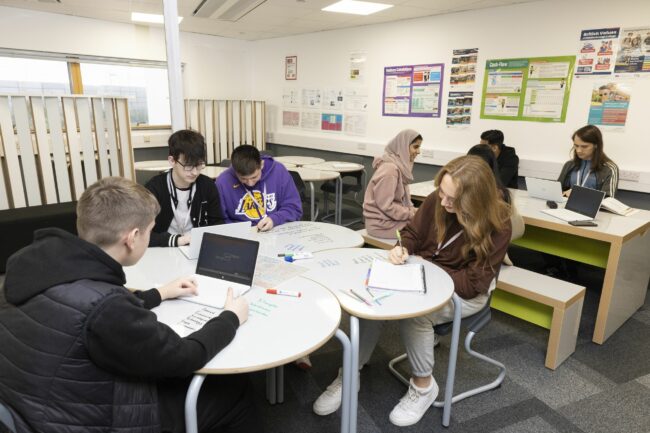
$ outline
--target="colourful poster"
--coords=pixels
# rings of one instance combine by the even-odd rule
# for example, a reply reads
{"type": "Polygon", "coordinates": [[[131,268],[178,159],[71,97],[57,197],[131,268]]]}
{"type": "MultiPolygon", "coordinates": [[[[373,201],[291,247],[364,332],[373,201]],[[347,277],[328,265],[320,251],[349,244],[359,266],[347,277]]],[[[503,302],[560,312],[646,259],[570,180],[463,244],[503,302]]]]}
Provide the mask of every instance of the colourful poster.
{"type": "Polygon", "coordinates": [[[575,56],[487,60],[483,87],[483,93],[480,117],[484,119],[535,121],[542,122],[565,122],[571,84],[575,62],[575,56]]]}
{"type": "Polygon", "coordinates": [[[588,124],[611,126],[625,126],[631,94],[629,86],[623,83],[608,82],[604,83],[595,84],[592,91],[591,102],[588,119],[588,124]]]}
{"type": "Polygon", "coordinates": [[[452,89],[463,89],[473,88],[476,78],[476,71],[478,55],[478,48],[474,48],[472,49],[463,49],[453,50],[452,64],[450,74],[450,85],[452,89]]]}
{"type": "Polygon", "coordinates": [[[384,116],[435,117],[440,117],[440,111],[442,83],[444,68],[444,64],[426,64],[424,65],[412,65],[385,67],[384,74],[383,107],[382,112],[384,116]]]}
{"type": "Polygon", "coordinates": [[[468,126],[471,122],[471,114],[473,99],[473,91],[467,92],[449,92],[447,113],[446,126],[468,126]]]}
{"type": "Polygon", "coordinates": [[[300,112],[296,111],[283,111],[283,120],[282,125],[285,127],[299,127],[300,123],[300,112]]]}
{"type": "Polygon", "coordinates": [[[343,119],[342,114],[328,113],[321,113],[321,130],[328,131],[342,131],[343,119]]]}
{"type": "Polygon", "coordinates": [[[601,75],[606,75],[611,74],[614,68],[614,60],[616,57],[616,42],[619,36],[619,28],[603,28],[599,29],[582,30],[576,69],[576,76],[601,75]]]}
{"type": "Polygon", "coordinates": [[[634,28],[622,29],[619,38],[620,42],[614,73],[641,73],[650,72],[650,27],[634,28]]]}

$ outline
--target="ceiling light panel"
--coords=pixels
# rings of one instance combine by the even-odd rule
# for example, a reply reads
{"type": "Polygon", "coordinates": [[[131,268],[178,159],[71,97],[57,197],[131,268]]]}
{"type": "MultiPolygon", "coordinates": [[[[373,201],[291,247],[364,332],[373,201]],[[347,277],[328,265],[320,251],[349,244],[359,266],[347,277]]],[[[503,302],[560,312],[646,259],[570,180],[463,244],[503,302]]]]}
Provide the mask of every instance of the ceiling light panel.
{"type": "Polygon", "coordinates": [[[354,0],[342,0],[324,8],[321,10],[328,12],[333,12],[360,15],[369,15],[393,7],[393,5],[387,4],[369,2],[354,0]]]}

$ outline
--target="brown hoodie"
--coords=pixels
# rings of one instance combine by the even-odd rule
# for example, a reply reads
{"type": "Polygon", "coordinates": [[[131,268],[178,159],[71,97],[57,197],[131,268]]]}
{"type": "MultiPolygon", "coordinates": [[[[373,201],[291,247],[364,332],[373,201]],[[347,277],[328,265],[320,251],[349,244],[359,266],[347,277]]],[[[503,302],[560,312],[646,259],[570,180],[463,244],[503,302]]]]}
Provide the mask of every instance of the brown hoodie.
{"type": "Polygon", "coordinates": [[[413,181],[412,172],[413,164],[410,160],[409,145],[419,134],[412,130],[403,130],[386,146],[384,154],[373,161],[373,167],[375,171],[367,186],[364,198],[363,213],[368,234],[378,237],[396,239],[395,231],[403,228],[415,213],[415,208],[411,202],[408,184],[413,181]]]}

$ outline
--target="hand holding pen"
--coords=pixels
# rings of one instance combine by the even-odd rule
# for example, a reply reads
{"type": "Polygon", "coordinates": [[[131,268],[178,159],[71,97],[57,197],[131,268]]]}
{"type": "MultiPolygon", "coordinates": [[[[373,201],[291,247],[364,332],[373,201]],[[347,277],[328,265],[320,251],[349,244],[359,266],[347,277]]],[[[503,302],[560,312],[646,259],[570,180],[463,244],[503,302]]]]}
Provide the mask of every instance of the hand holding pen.
{"type": "Polygon", "coordinates": [[[400,234],[399,230],[396,230],[396,234],[398,242],[398,246],[394,247],[389,254],[389,261],[393,264],[404,264],[407,260],[409,256],[407,249],[402,246],[401,234],[400,234]]]}
{"type": "Polygon", "coordinates": [[[272,229],[274,225],[273,220],[265,214],[264,214],[262,218],[260,220],[257,225],[257,231],[259,232],[263,232],[268,231],[272,229]]]}

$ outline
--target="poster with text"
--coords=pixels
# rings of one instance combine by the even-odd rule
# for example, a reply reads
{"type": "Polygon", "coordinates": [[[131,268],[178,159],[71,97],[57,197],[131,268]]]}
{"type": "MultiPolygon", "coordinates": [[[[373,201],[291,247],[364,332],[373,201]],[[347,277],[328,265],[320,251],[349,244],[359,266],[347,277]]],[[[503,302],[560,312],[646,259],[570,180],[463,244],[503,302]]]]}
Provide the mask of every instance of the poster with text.
{"type": "Polygon", "coordinates": [[[296,111],[283,111],[283,120],[282,124],[284,128],[285,127],[296,128],[300,126],[300,112],[296,111]]]}
{"type": "Polygon", "coordinates": [[[343,127],[343,115],[338,113],[321,113],[321,130],[326,131],[333,131],[338,132],[342,131],[343,127]]]}
{"type": "Polygon", "coordinates": [[[367,54],[365,51],[359,51],[357,52],[352,52],[350,55],[350,68],[349,79],[353,81],[363,81],[367,72],[365,72],[366,68],[367,54]]]}
{"type": "Polygon", "coordinates": [[[593,125],[614,126],[621,127],[625,126],[630,100],[631,93],[629,85],[622,83],[609,82],[603,83],[595,84],[592,90],[591,101],[588,119],[588,123],[593,125]]]}
{"type": "Polygon", "coordinates": [[[307,130],[319,130],[321,125],[321,113],[314,111],[302,111],[300,119],[300,128],[307,130]]]}
{"type": "Polygon", "coordinates": [[[287,88],[289,87],[283,89],[282,100],[283,102],[283,106],[288,107],[300,107],[301,103],[300,96],[300,90],[296,88],[287,88]]]}
{"type": "Polygon", "coordinates": [[[480,118],[485,119],[535,121],[540,122],[561,122],[565,121],[575,61],[575,56],[548,57],[488,60],[486,64],[480,118]]]}
{"type": "Polygon", "coordinates": [[[450,74],[450,87],[455,90],[462,89],[470,89],[474,86],[476,78],[476,71],[478,55],[478,48],[471,49],[463,49],[453,50],[452,64],[450,74]]]}
{"type": "Polygon", "coordinates": [[[424,65],[409,65],[388,67],[384,68],[383,115],[388,116],[429,117],[440,117],[440,98],[444,69],[444,64],[426,64],[424,65]]]}
{"type": "Polygon", "coordinates": [[[323,100],[323,108],[330,110],[335,110],[339,111],[343,109],[344,99],[343,89],[337,88],[326,88],[323,93],[324,93],[323,100]]]}
{"type": "Polygon", "coordinates": [[[577,59],[576,76],[605,75],[611,74],[614,69],[614,60],[616,56],[617,41],[619,37],[619,28],[603,28],[584,30],[581,33],[579,51],[577,59]]]}
{"type": "Polygon", "coordinates": [[[320,89],[316,88],[302,88],[302,106],[306,108],[320,108],[322,103],[322,93],[320,89]]]}
{"type": "Polygon", "coordinates": [[[641,28],[632,28],[622,29],[619,37],[620,43],[614,70],[615,73],[643,73],[650,72],[650,27],[645,27],[641,28]]]}
{"type": "Polygon", "coordinates": [[[471,125],[471,114],[473,99],[473,91],[463,92],[454,92],[450,91],[448,97],[446,125],[450,127],[458,127],[471,125]]]}

